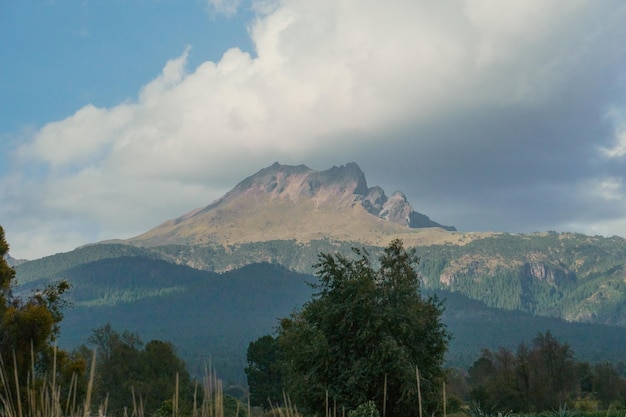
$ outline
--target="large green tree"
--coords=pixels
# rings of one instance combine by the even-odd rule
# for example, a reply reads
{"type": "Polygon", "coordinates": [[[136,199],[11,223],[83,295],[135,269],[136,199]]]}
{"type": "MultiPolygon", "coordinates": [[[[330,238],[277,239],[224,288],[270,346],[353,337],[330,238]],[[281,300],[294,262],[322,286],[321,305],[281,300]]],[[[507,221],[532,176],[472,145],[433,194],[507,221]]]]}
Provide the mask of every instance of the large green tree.
{"type": "Polygon", "coordinates": [[[278,339],[270,335],[265,335],[250,343],[247,352],[247,359],[248,365],[245,369],[250,393],[250,404],[256,406],[261,406],[266,409],[282,404],[284,399],[283,393],[282,376],[282,356],[278,347],[278,339]]]}
{"type": "Polygon", "coordinates": [[[52,369],[57,371],[55,382],[60,384],[69,383],[73,373],[83,374],[86,370],[84,361],[72,358],[65,352],[55,351],[54,344],[60,330],[59,325],[63,317],[63,309],[66,303],[61,296],[70,288],[66,281],[61,281],[37,290],[27,297],[13,295],[15,270],[8,265],[5,258],[9,250],[3,229],[0,225],[0,354],[2,369],[6,377],[0,381],[0,394],[16,402],[18,387],[25,408],[29,406],[27,399],[28,391],[40,384],[45,376],[51,378],[52,369]]]}
{"type": "Polygon", "coordinates": [[[278,332],[278,345],[284,358],[283,381],[286,390],[298,406],[324,415],[327,401],[339,410],[350,410],[371,400],[389,416],[418,416],[420,393],[425,414],[429,415],[441,408],[441,391],[445,377],[443,366],[450,336],[441,321],[443,309],[441,302],[435,297],[425,299],[421,296],[418,277],[414,268],[418,261],[414,250],[406,250],[400,240],[393,240],[376,262],[372,261],[367,252],[354,249],[354,257],[322,253],[316,266],[319,283],[313,284],[318,293],[299,311],[280,321],[278,332]],[[418,372],[420,392],[418,394],[418,372]]]}

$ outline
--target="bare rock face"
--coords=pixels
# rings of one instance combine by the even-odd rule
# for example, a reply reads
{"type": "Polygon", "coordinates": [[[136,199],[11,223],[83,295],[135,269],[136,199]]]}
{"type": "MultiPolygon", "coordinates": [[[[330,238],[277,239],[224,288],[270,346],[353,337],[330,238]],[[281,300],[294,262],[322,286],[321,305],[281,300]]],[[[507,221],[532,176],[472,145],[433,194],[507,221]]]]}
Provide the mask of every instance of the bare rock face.
{"type": "Polygon", "coordinates": [[[344,166],[331,168],[325,171],[315,171],[303,165],[295,166],[281,165],[277,162],[272,165],[247,178],[241,182],[232,190],[206,208],[212,208],[229,199],[247,195],[268,194],[273,198],[278,198],[290,200],[296,202],[303,198],[313,198],[320,203],[346,200],[352,200],[354,194],[367,193],[367,185],[364,174],[355,163],[350,163],[344,166]]]}
{"type": "Polygon", "coordinates": [[[361,201],[362,206],[370,213],[378,216],[387,201],[387,198],[384,191],[381,187],[375,186],[376,187],[369,188],[361,201]]]}
{"type": "Polygon", "coordinates": [[[277,162],[269,167],[263,169],[239,183],[236,187],[202,211],[213,209],[225,200],[230,199],[243,195],[270,194],[272,198],[286,199],[296,202],[303,198],[312,199],[319,205],[330,204],[360,204],[371,214],[379,218],[411,228],[441,227],[446,230],[455,231],[456,227],[440,225],[421,213],[415,212],[404,194],[399,191],[394,192],[391,197],[387,197],[383,189],[377,186],[368,187],[365,175],[358,165],[354,162],[348,163],[339,167],[335,166],[325,171],[315,171],[303,165],[294,166],[282,165],[277,162]]]}
{"type": "Polygon", "coordinates": [[[405,226],[410,227],[410,213],[413,211],[404,194],[400,192],[395,192],[385,203],[379,215],[382,218],[405,226]]]}

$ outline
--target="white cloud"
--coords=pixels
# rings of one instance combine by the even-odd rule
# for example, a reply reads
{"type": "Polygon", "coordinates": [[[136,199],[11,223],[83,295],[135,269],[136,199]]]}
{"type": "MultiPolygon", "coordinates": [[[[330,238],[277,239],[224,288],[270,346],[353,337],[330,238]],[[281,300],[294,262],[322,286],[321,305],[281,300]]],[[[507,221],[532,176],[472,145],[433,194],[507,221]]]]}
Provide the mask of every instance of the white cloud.
{"type": "MultiPolygon", "coordinates": [[[[437,1],[395,0],[387,3],[373,0],[288,0],[255,2],[252,6],[260,14],[249,30],[257,51],[254,57],[236,48],[226,51],[218,62],[206,62],[195,68],[187,69],[189,48],[165,65],[161,74],[140,89],[137,100],[106,109],[87,105],[66,119],[44,125],[17,153],[22,164],[44,164],[50,171],[46,181],[29,185],[29,192],[40,195],[39,208],[52,218],[76,218],[93,229],[92,236],[125,237],[202,204],[207,204],[237,180],[274,161],[304,163],[315,152],[331,152],[338,147],[358,149],[376,140],[391,144],[394,139],[385,134],[400,125],[454,124],[456,115],[507,106],[529,107],[554,98],[569,88],[569,79],[579,66],[586,65],[586,53],[602,47],[602,40],[614,35],[615,26],[603,28],[603,13],[591,13],[596,6],[608,11],[609,4],[598,6],[594,2],[545,0],[501,2],[495,0],[437,1]]],[[[209,0],[209,5],[221,13],[232,14],[240,7],[239,1],[209,0]]],[[[40,256],[46,245],[20,237],[17,244],[23,252],[40,256]]],[[[623,152],[623,136],[610,153],[623,152]]],[[[414,143],[427,142],[429,137],[413,137],[414,143]]],[[[76,243],[79,230],[66,239],[76,243]]]]}
{"type": "Polygon", "coordinates": [[[87,163],[95,157],[101,156],[105,149],[111,142],[111,138],[116,136],[124,126],[128,125],[133,119],[133,110],[130,106],[123,104],[111,109],[100,109],[90,105],[83,107],[72,116],[62,121],[50,123],[46,125],[34,135],[32,141],[18,148],[17,156],[20,158],[47,162],[51,167],[56,168],[71,166],[75,164],[87,163]]]}
{"type": "Polygon", "coordinates": [[[146,107],[151,107],[159,104],[160,99],[164,93],[180,84],[186,74],[186,66],[189,52],[192,47],[188,46],[180,57],[169,61],[165,65],[160,76],[142,88],[139,95],[139,102],[146,107]]]}
{"type": "Polygon", "coordinates": [[[618,131],[615,135],[615,141],[612,148],[602,148],[605,155],[609,158],[619,158],[626,155],[626,131],[618,131]]]}
{"type": "Polygon", "coordinates": [[[612,201],[624,201],[625,199],[623,188],[623,182],[621,178],[605,178],[590,186],[590,194],[596,197],[599,204],[600,204],[612,201]]]}
{"type": "Polygon", "coordinates": [[[626,107],[621,109],[613,107],[607,112],[607,117],[615,127],[614,130],[614,134],[610,146],[605,146],[600,148],[601,152],[609,159],[618,159],[626,155],[626,107]]]}

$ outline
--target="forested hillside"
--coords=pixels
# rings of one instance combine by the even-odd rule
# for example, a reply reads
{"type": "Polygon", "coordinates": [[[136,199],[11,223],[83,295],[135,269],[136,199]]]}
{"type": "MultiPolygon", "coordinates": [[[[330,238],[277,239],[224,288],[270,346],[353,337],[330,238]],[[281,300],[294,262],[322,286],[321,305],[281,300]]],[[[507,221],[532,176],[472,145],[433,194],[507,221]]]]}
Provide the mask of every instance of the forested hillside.
{"type": "MultiPolygon", "coordinates": [[[[247,344],[261,335],[271,333],[276,326],[278,318],[287,316],[309,299],[313,290],[307,283],[317,280],[313,275],[295,273],[281,266],[266,263],[254,264],[222,273],[203,271],[144,256],[123,256],[84,263],[59,273],[56,278],[65,277],[72,286],[68,299],[74,305],[66,311],[61,327],[60,345],[67,349],[85,343],[93,330],[110,322],[115,329],[137,332],[146,340],[157,339],[173,342],[192,373],[201,375],[206,362],[210,360],[225,380],[245,385],[244,369],[247,344]]],[[[560,319],[537,317],[526,313],[485,307],[484,303],[444,289],[425,289],[426,293],[434,291],[444,300],[445,311],[443,319],[453,336],[447,358],[449,365],[467,367],[475,361],[483,348],[496,349],[501,346],[513,349],[522,341],[530,341],[537,333],[550,330],[562,340],[567,340],[581,359],[592,361],[626,361],[622,347],[626,342],[626,329],[599,325],[567,323],[560,319]]],[[[41,285],[48,279],[31,281],[17,288],[21,292],[41,285]]],[[[77,251],[86,256],[98,247],[86,247],[77,251]]],[[[109,247],[104,253],[111,253],[122,248],[109,247]]],[[[422,269],[428,265],[422,254],[422,269]]]]}
{"type": "Polygon", "coordinates": [[[419,267],[426,287],[442,289],[460,293],[494,307],[509,310],[517,310],[540,316],[559,317],[568,321],[626,325],[626,312],[622,307],[626,299],[626,263],[626,241],[621,238],[592,237],[578,234],[560,234],[552,233],[521,235],[506,234],[475,240],[463,246],[443,245],[420,248],[422,263],[419,267]]]}
{"type": "MultiPolygon", "coordinates": [[[[61,327],[60,346],[69,349],[86,342],[93,330],[109,323],[116,329],[138,332],[144,340],[158,339],[172,342],[194,375],[201,376],[207,363],[211,362],[226,380],[244,384],[243,368],[245,364],[245,352],[249,341],[270,330],[276,323],[276,318],[288,314],[310,297],[311,290],[305,281],[311,277],[287,271],[283,268],[267,264],[257,264],[221,274],[203,271],[143,257],[123,257],[96,261],[67,270],[64,276],[73,287],[67,299],[74,305],[67,309],[61,327]]],[[[33,282],[19,290],[25,290],[40,283],[33,282]]]]}
{"type": "MultiPolygon", "coordinates": [[[[525,312],[536,316],[555,317],[574,322],[597,323],[626,326],[626,309],[621,308],[626,301],[626,241],[618,237],[609,238],[551,232],[534,234],[501,234],[478,238],[469,234],[460,238],[461,244],[418,246],[417,252],[421,259],[418,269],[424,288],[458,293],[483,302],[488,306],[508,310],[525,312]]],[[[363,247],[375,257],[381,248],[350,242],[337,242],[324,239],[302,244],[292,240],[244,243],[233,246],[205,245],[188,246],[178,245],[143,248],[122,244],[103,244],[87,246],[65,253],[22,264],[17,267],[17,279],[22,285],[37,280],[58,278],[66,275],[66,271],[89,262],[126,256],[158,259],[204,271],[223,272],[237,269],[246,265],[264,262],[279,265],[299,273],[312,274],[319,252],[338,252],[349,254],[352,246],[363,247]]]]}

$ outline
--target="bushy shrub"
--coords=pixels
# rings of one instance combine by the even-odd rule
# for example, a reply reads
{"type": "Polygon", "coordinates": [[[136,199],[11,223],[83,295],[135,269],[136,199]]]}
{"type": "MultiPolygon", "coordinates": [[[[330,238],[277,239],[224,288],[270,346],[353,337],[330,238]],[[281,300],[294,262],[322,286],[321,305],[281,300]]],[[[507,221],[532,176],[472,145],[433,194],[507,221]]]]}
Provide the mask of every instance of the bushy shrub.
{"type": "Polygon", "coordinates": [[[379,417],[379,412],[374,402],[370,401],[365,403],[361,404],[355,409],[348,412],[348,417],[379,417]]]}

